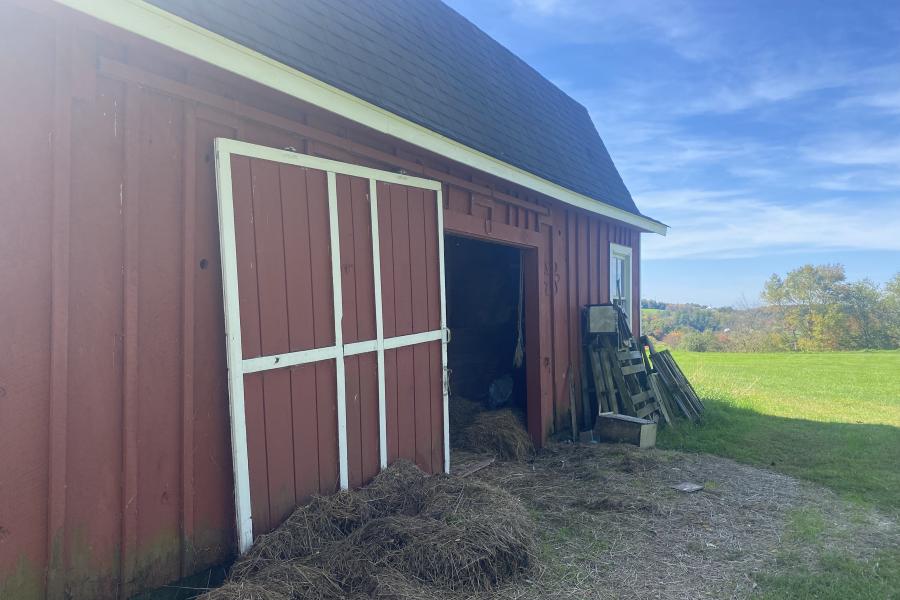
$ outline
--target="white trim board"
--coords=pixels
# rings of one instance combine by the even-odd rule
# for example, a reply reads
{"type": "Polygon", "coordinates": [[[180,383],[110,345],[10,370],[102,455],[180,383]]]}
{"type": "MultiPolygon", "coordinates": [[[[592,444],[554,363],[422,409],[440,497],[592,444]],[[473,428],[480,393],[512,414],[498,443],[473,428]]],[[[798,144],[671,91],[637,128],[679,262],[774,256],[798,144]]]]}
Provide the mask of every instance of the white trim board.
{"type": "MultiPolygon", "coordinates": [[[[633,250],[631,247],[610,242],[609,247],[610,274],[613,264],[613,259],[618,258],[623,259],[627,266],[627,270],[625,274],[625,283],[626,297],[628,301],[627,312],[629,327],[633,327],[634,312],[633,303],[634,299],[633,278],[634,269],[633,250]]],[[[612,289],[609,290],[610,301],[612,301],[612,289]]]]}
{"type": "MultiPolygon", "coordinates": [[[[343,305],[341,267],[336,175],[333,171],[326,171],[329,216],[333,301],[334,337],[337,354],[335,359],[337,411],[339,476],[341,489],[349,489],[349,473],[347,447],[346,400],[346,383],[342,333],[343,305]]],[[[243,155],[264,158],[270,154],[261,147],[256,149],[260,154],[245,154],[243,155]]],[[[253,152],[254,148],[245,148],[243,152],[253,152]]]]}
{"type": "Polygon", "coordinates": [[[222,271],[229,397],[229,404],[232,457],[235,486],[235,504],[238,551],[243,554],[252,544],[252,517],[249,478],[249,460],[244,399],[244,379],[238,284],[238,274],[230,154],[219,153],[217,139],[215,156],[220,248],[222,271]]]}
{"type": "Polygon", "coordinates": [[[340,486],[345,490],[348,486],[347,424],[344,357],[370,352],[377,355],[380,467],[387,467],[387,431],[385,365],[384,354],[386,350],[439,341],[442,348],[441,374],[443,383],[444,425],[444,470],[449,472],[449,449],[446,362],[447,343],[443,253],[443,233],[441,187],[439,182],[396,174],[219,137],[215,141],[216,176],[219,213],[229,390],[229,400],[239,553],[244,553],[253,543],[253,531],[244,391],[244,375],[334,359],[336,368],[337,433],[340,486]],[[239,291],[231,167],[232,154],[324,171],[326,175],[329,217],[329,236],[334,312],[334,342],[332,346],[245,359],[242,354],[239,291]],[[438,248],[441,317],[440,329],[384,338],[377,200],[377,181],[434,191],[438,248]],[[336,178],[339,173],[368,179],[369,215],[373,238],[372,245],[376,339],[344,344],[342,334],[342,301],[339,221],[336,178]]]}
{"type": "MultiPolygon", "coordinates": [[[[443,330],[435,330],[425,332],[385,338],[382,333],[377,339],[348,343],[344,345],[341,353],[338,346],[331,346],[280,354],[261,356],[242,360],[242,368],[245,375],[261,371],[285,368],[326,360],[335,359],[340,352],[344,357],[367,353],[394,349],[417,344],[443,340],[443,330]]],[[[376,317],[382,312],[379,305],[376,309],[376,317]]]]}
{"type": "Polygon", "coordinates": [[[654,220],[627,211],[576,192],[462,144],[403,118],[257,52],[141,0],[53,0],[58,3],[140,36],[146,38],[230,72],[314,105],[388,135],[452,160],[525,187],[563,202],[637,227],[645,231],[665,235],[669,227],[654,220]]]}

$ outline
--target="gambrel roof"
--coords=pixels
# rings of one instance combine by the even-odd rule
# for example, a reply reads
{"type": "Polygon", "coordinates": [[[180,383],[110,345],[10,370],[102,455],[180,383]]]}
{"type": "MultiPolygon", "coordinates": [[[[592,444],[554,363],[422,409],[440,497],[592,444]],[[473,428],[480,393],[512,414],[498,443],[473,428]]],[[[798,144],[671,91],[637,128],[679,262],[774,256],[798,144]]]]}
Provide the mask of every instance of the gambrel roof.
{"type": "Polygon", "coordinates": [[[440,0],[261,0],[253,3],[242,0],[149,0],[158,7],[446,137],[578,193],[635,214],[640,215],[586,109],[512,53],[440,0]]]}

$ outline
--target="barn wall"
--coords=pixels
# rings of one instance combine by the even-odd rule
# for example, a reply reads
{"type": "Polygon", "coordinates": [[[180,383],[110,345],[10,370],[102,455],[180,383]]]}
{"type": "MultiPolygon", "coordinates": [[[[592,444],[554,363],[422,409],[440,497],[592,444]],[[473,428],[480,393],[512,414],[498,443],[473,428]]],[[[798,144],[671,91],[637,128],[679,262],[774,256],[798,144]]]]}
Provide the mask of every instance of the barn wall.
{"type": "Polygon", "coordinates": [[[0,78],[11,91],[0,98],[0,159],[0,278],[0,326],[3,342],[0,364],[0,598],[121,597],[177,579],[230,558],[234,547],[233,492],[212,140],[226,136],[443,181],[446,230],[528,247],[529,338],[541,351],[529,357],[540,396],[540,413],[530,414],[532,431],[540,439],[569,422],[565,375],[571,362],[579,378],[578,342],[579,306],[608,299],[608,245],[611,241],[635,248],[634,282],[638,283],[639,232],[459,166],[47,3],[0,3],[0,78]]]}

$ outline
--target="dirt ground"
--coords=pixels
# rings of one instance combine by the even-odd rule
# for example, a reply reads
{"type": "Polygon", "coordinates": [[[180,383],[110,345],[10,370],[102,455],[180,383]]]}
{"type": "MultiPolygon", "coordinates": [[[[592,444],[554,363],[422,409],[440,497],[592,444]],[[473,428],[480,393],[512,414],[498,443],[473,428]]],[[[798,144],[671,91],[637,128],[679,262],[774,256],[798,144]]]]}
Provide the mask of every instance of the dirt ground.
{"type": "MultiPolygon", "coordinates": [[[[630,446],[593,444],[556,444],[543,451],[532,462],[497,462],[471,476],[503,488],[521,499],[538,525],[538,566],[527,579],[478,598],[656,598],[660,599],[747,598],[756,590],[755,574],[815,565],[822,547],[863,560],[890,546],[900,544],[900,526],[895,519],[844,501],[828,490],[782,475],[717,457],[658,450],[639,450],[630,446]],[[703,491],[687,494],[670,487],[683,481],[704,484],[703,491]],[[814,527],[803,527],[806,515],[820,523],[814,527]]],[[[457,451],[452,457],[455,472],[485,457],[457,451]]]]}

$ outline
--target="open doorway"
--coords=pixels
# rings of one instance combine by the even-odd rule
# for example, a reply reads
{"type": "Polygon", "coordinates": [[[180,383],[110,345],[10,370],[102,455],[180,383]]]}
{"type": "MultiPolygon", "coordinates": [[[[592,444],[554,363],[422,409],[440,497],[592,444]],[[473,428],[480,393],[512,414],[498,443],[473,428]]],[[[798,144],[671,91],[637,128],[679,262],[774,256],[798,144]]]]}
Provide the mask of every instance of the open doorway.
{"type": "Polygon", "coordinates": [[[527,402],[525,302],[524,251],[516,247],[447,234],[445,238],[445,261],[447,320],[452,336],[448,349],[448,366],[450,370],[450,440],[452,446],[469,420],[471,411],[512,411],[524,427],[527,422],[527,402]]]}

